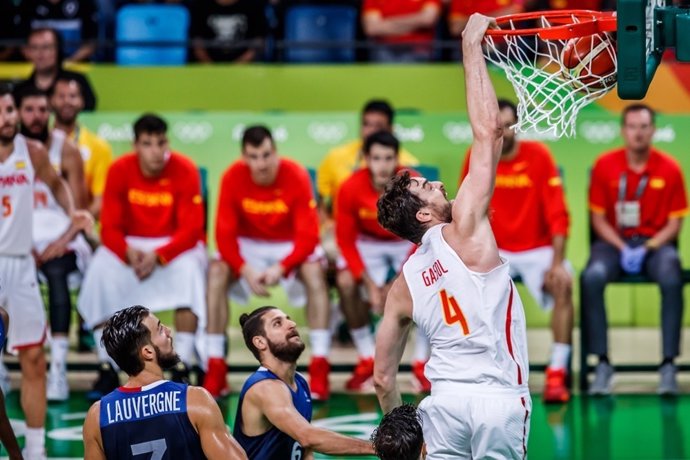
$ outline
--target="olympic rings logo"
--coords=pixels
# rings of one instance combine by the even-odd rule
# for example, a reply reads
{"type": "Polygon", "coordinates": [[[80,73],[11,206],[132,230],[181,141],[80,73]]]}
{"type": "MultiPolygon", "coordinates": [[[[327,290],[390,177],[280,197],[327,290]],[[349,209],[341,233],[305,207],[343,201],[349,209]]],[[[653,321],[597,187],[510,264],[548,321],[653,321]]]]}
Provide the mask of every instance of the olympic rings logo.
{"type": "Polygon", "coordinates": [[[423,129],[420,125],[416,124],[408,127],[403,126],[399,124],[395,124],[394,129],[395,134],[401,142],[424,142],[425,134],[423,129]]]}
{"type": "Polygon", "coordinates": [[[104,123],[98,126],[97,131],[98,136],[109,142],[118,142],[133,141],[133,132],[131,124],[127,123],[118,126],[108,123],[104,123]]]}
{"type": "Polygon", "coordinates": [[[214,131],[213,125],[208,122],[195,122],[177,122],[173,125],[172,132],[178,139],[184,143],[193,144],[200,144],[205,142],[213,135],[214,131]]]}
{"type": "Polygon", "coordinates": [[[307,128],[307,133],[312,140],[319,144],[333,144],[338,143],[344,139],[348,132],[347,124],[343,122],[311,122],[307,128]]]}

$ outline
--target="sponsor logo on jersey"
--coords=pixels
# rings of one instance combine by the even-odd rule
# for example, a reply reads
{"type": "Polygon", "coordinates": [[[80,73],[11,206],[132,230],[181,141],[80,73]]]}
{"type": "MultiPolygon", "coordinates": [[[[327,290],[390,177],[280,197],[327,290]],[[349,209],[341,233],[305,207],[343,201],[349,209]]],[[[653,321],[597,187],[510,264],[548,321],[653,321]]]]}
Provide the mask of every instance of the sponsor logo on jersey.
{"type": "Polygon", "coordinates": [[[533,187],[533,183],[527,173],[521,173],[519,174],[500,174],[496,176],[496,188],[528,188],[533,187]]]}
{"type": "Polygon", "coordinates": [[[165,206],[168,207],[173,205],[174,200],[173,195],[169,192],[153,192],[135,189],[130,189],[128,192],[128,200],[130,204],[151,207],[165,206]]]}
{"type": "Polygon", "coordinates": [[[30,183],[29,179],[26,174],[20,172],[16,173],[6,176],[0,176],[0,187],[9,187],[25,185],[30,183]]]}
{"type": "Polygon", "coordinates": [[[249,214],[258,214],[262,215],[273,214],[288,214],[289,209],[286,203],[281,199],[265,201],[248,198],[244,198],[241,203],[244,211],[249,214]]]}

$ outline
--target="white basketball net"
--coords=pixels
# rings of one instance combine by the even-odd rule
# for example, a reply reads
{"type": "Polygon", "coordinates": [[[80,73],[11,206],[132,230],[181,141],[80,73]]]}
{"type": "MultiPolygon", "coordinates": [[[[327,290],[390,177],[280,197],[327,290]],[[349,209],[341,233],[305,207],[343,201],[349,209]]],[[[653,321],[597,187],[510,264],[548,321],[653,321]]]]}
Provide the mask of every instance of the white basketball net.
{"type": "MultiPolygon", "coordinates": [[[[546,40],[536,34],[516,35],[485,36],[484,54],[488,60],[504,70],[518,97],[518,121],[514,128],[519,132],[535,133],[559,137],[563,136],[572,137],[576,135],[576,118],[579,111],[585,106],[609,92],[615,85],[615,75],[600,76],[592,73],[589,63],[584,63],[576,72],[565,67],[560,56],[569,40],[552,39],[546,40]]],[[[524,28],[511,20],[500,25],[502,30],[524,28]]],[[[537,21],[540,28],[551,27],[549,19],[542,16],[537,21]]],[[[616,62],[615,48],[608,46],[605,51],[611,53],[611,58],[616,62]]],[[[572,22],[579,22],[578,17],[572,16],[572,22]]]]}

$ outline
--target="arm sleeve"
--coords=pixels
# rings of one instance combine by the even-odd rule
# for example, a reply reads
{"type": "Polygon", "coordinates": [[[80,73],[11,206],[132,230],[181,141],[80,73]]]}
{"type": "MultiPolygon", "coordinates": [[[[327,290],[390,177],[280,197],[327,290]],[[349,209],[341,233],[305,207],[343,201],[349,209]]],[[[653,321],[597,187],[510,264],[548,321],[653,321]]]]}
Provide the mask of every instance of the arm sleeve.
{"type": "Polygon", "coordinates": [[[174,181],[179,187],[175,197],[175,212],[176,228],[169,243],[157,249],[156,252],[163,263],[169,262],[182,253],[194,247],[203,237],[204,220],[203,201],[201,195],[200,177],[197,169],[191,163],[180,170],[178,178],[174,181]]]}
{"type": "Polygon", "coordinates": [[[291,209],[294,232],[294,244],[293,251],[280,262],[287,274],[297,266],[303,263],[313,252],[319,241],[319,228],[318,215],[316,209],[316,204],[313,196],[311,184],[307,171],[302,168],[299,168],[292,192],[296,195],[291,209]]]}
{"type": "Polygon", "coordinates": [[[372,14],[381,16],[381,11],[378,0],[363,0],[361,12],[362,16],[372,14]]]}
{"type": "Polygon", "coordinates": [[[594,166],[591,173],[589,192],[589,208],[591,212],[604,215],[606,211],[606,199],[605,180],[602,174],[603,172],[600,166],[600,161],[597,161],[594,166]]]}
{"type": "Polygon", "coordinates": [[[232,170],[228,170],[224,175],[221,181],[216,218],[216,245],[222,258],[230,267],[237,277],[244,262],[244,260],[240,254],[238,242],[237,219],[237,211],[234,206],[234,196],[235,190],[241,190],[240,181],[233,180],[232,170]]]}
{"type": "Polygon", "coordinates": [[[101,215],[101,237],[103,244],[127,264],[126,255],[127,244],[125,238],[125,232],[124,223],[126,220],[126,215],[127,185],[125,179],[127,176],[127,171],[122,169],[121,164],[118,164],[115,168],[111,168],[108,174],[103,195],[103,201],[101,215]]]}
{"type": "Polygon", "coordinates": [[[542,198],[545,208],[546,218],[549,228],[551,237],[559,235],[568,237],[569,223],[569,215],[564,195],[562,179],[555,163],[549,152],[545,152],[544,161],[542,168],[542,172],[543,176],[541,186],[542,194],[542,198]]]}
{"type": "Polygon", "coordinates": [[[353,194],[349,192],[353,187],[349,187],[346,182],[345,186],[341,186],[338,193],[336,218],[336,238],[339,249],[347,264],[348,268],[356,280],[360,280],[365,269],[363,262],[356,245],[356,240],[358,231],[356,218],[355,216],[357,211],[354,205],[353,194]]]}

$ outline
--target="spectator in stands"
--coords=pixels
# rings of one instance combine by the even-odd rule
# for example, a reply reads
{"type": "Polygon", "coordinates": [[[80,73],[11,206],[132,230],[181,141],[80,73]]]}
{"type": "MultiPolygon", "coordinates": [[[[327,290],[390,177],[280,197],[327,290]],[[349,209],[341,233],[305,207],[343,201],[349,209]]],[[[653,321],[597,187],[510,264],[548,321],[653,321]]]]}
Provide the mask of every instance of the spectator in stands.
{"type": "Polygon", "coordinates": [[[364,0],[362,8],[362,23],[365,35],[376,45],[370,52],[370,59],[379,62],[426,62],[431,60],[433,56],[433,43],[435,36],[435,29],[441,13],[441,0],[364,0]]]}
{"type": "Polygon", "coordinates": [[[257,0],[213,0],[202,2],[193,9],[190,36],[194,42],[193,51],[196,60],[203,63],[222,62],[250,62],[261,58],[261,53],[264,39],[268,32],[268,26],[264,10],[264,2],[257,0]]]}
{"type": "Polygon", "coordinates": [[[24,39],[21,17],[18,10],[13,0],[0,0],[0,62],[15,60],[19,59],[19,42],[24,39]],[[17,42],[14,44],[8,42],[17,42]]]}
{"type": "Polygon", "coordinates": [[[592,171],[589,195],[590,218],[595,239],[592,244],[590,258],[582,275],[583,297],[582,308],[587,310],[588,350],[599,357],[594,380],[590,388],[590,394],[610,394],[614,370],[608,359],[607,321],[604,303],[605,284],[619,278],[623,272],[631,274],[643,273],[660,286],[662,302],[661,315],[663,351],[658,392],[669,395],[678,394],[677,371],[674,359],[678,356],[684,303],[680,261],[676,244],[684,216],[688,213],[687,197],[682,171],[676,160],[651,146],[655,128],[655,111],[644,104],[633,104],[623,109],[621,134],[624,142],[623,147],[604,154],[598,158],[592,171]]]}
{"type": "MultiPolygon", "coordinates": [[[[544,144],[534,141],[517,140],[513,127],[517,122],[517,108],[512,102],[499,99],[498,103],[503,127],[503,139],[502,154],[498,164],[494,193],[490,202],[491,224],[501,256],[510,261],[511,277],[519,276],[532,296],[542,308],[552,310],[551,324],[553,343],[549,364],[547,368],[543,400],[549,403],[567,402],[570,397],[567,381],[572,342],[573,312],[572,289],[572,268],[565,258],[566,241],[568,236],[569,218],[561,177],[552,155],[544,144]]],[[[465,157],[462,179],[469,171],[470,152],[465,157]]]]}
{"type": "Polygon", "coordinates": [[[62,50],[66,61],[79,62],[90,60],[96,49],[96,40],[98,33],[97,13],[94,0],[23,0],[20,5],[21,16],[31,30],[50,28],[58,32],[62,38],[62,50]]]}
{"type": "Polygon", "coordinates": [[[220,259],[211,262],[208,275],[209,335],[208,353],[210,358],[204,387],[216,396],[227,391],[223,344],[228,314],[228,287],[232,298],[241,303],[246,303],[250,294],[269,296],[268,288],[279,283],[284,286],[291,305],[306,305],[312,358],[309,368],[312,399],[327,399],[330,395],[328,378],[330,367],[327,357],[330,351],[329,302],[323,265],[324,257],[319,242],[318,217],[310,179],[306,170],[294,161],[279,157],[270,131],[265,126],[252,126],[245,130],[241,143],[242,157],[230,166],[223,176],[220,186],[216,227],[216,238],[220,259]]]}
{"type": "MultiPolygon", "coordinates": [[[[48,289],[48,307],[50,315],[51,347],[50,370],[47,383],[47,396],[49,401],[63,401],[69,398],[69,387],[67,379],[66,364],[69,345],[69,326],[71,321],[72,305],[69,283],[70,275],[85,271],[92,252],[90,246],[66,213],[59,205],[48,186],[37,179],[34,184],[33,249],[40,275],[46,282],[48,289]]],[[[78,209],[84,209],[86,194],[82,158],[76,145],[67,139],[65,133],[59,130],[49,130],[49,107],[47,94],[35,88],[27,87],[16,98],[20,116],[21,132],[24,136],[42,143],[47,150],[50,162],[67,182],[78,209]]]]}
{"type": "MultiPolygon", "coordinates": [[[[390,131],[379,131],[367,137],[363,149],[367,167],[354,172],[339,188],[335,215],[337,242],[342,255],[338,261],[338,270],[336,280],[341,299],[341,306],[349,327],[351,335],[359,356],[359,361],[352,376],[346,383],[347,390],[360,390],[373,385],[374,353],[375,348],[368,307],[362,297],[362,287],[366,290],[368,300],[374,311],[382,311],[384,302],[392,281],[391,276],[400,273],[403,264],[414,249],[414,245],[407,240],[403,240],[381,227],[377,219],[377,201],[389,181],[401,169],[398,164],[399,142],[390,131]]],[[[429,357],[429,342],[423,334],[417,333],[412,369],[416,387],[421,391],[430,391],[430,384],[424,374],[425,364],[429,357]]]]}
{"type": "MultiPolygon", "coordinates": [[[[324,214],[329,215],[335,207],[332,201],[337,195],[338,188],[353,172],[365,166],[364,154],[362,149],[365,139],[372,133],[383,130],[393,132],[395,112],[388,102],[378,99],[372,99],[366,103],[362,110],[360,130],[360,138],[334,148],[328,152],[318,168],[317,175],[317,186],[318,200],[324,214]]],[[[418,160],[404,148],[400,150],[399,161],[402,166],[415,166],[419,164],[418,160]]]]}
{"type": "Polygon", "coordinates": [[[476,12],[480,13],[487,16],[496,17],[523,12],[523,0],[496,0],[482,1],[478,2],[473,0],[451,0],[449,14],[449,30],[452,37],[460,37],[471,15],[476,12]]]}
{"type": "Polygon", "coordinates": [[[169,148],[166,122],[157,115],[145,114],[134,123],[134,151],[119,158],[110,166],[104,191],[101,218],[101,236],[103,244],[97,249],[84,279],[78,301],[78,308],[87,325],[94,330],[101,367],[92,392],[86,396],[95,400],[119,386],[118,377],[100,340],[104,322],[123,305],[144,303],[153,311],[175,310],[175,346],[182,361],[173,371],[173,381],[189,382],[189,368],[195,355],[194,342],[196,329],[205,327],[206,309],[204,296],[205,284],[206,252],[201,242],[204,238],[204,216],[199,173],[193,161],[169,148]]]}
{"type": "Polygon", "coordinates": [[[27,59],[33,63],[34,70],[27,80],[18,84],[15,92],[19,92],[26,86],[34,86],[45,91],[50,91],[58,77],[63,77],[73,79],[79,83],[84,101],[84,110],[91,111],[96,109],[96,97],[88,80],[83,74],[64,69],[61,47],[61,37],[54,29],[34,29],[29,33],[27,44],[24,48],[24,53],[27,59]]]}
{"type": "Polygon", "coordinates": [[[78,80],[66,75],[59,75],[49,93],[51,107],[54,114],[54,128],[65,132],[69,139],[77,143],[85,164],[84,169],[87,191],[87,208],[95,219],[99,219],[102,203],[102,197],[105,186],[107,172],[113,158],[112,149],[108,142],[91,131],[86,127],[78,122],[78,116],[84,108],[84,100],[81,86],[78,80]]]}

